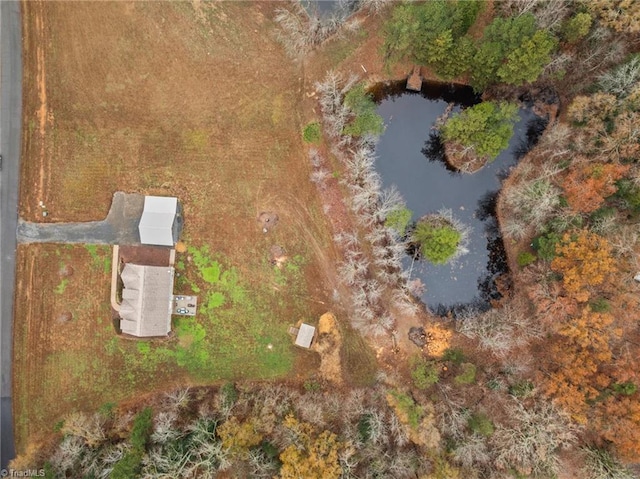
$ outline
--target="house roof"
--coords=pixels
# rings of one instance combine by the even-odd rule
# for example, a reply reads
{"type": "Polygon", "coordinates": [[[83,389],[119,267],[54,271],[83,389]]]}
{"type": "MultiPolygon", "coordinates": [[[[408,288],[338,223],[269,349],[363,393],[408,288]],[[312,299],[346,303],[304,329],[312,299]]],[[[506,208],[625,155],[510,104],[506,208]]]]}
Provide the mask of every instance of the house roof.
{"type": "Polygon", "coordinates": [[[138,227],[140,235],[140,240],[142,244],[158,245],[165,246],[173,246],[175,243],[173,231],[173,226],[177,211],[177,198],[171,197],[145,196],[143,212],[138,227]]]}
{"type": "Polygon", "coordinates": [[[295,341],[295,345],[300,346],[305,348],[309,348],[313,340],[315,334],[316,328],[307,324],[302,323],[300,327],[295,341]]]}
{"type": "Polygon", "coordinates": [[[124,286],[120,310],[121,324],[121,329],[123,333],[141,337],[166,336],[171,330],[171,323],[174,271],[174,267],[145,266],[127,263],[124,267],[121,276],[124,286]]]}

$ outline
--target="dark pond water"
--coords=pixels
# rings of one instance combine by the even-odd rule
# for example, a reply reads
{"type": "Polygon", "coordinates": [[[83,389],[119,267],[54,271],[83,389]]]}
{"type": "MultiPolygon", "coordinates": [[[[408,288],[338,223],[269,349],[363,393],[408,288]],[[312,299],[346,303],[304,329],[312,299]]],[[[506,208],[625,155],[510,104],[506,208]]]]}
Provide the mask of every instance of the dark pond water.
{"type": "Polygon", "coordinates": [[[325,17],[342,12],[347,14],[352,12],[356,6],[356,2],[351,0],[345,0],[341,1],[335,0],[302,0],[302,4],[309,14],[321,17],[325,17]]]}
{"type": "Polygon", "coordinates": [[[509,146],[495,161],[473,174],[456,173],[447,168],[439,139],[432,127],[438,116],[443,113],[449,102],[455,102],[458,106],[475,104],[478,99],[469,88],[435,84],[425,84],[422,93],[407,93],[401,84],[375,91],[379,104],[378,113],[383,117],[386,127],[377,147],[376,167],[382,178],[384,187],[396,186],[413,212],[413,221],[444,208],[452,211],[454,217],[471,228],[468,252],[451,264],[437,266],[422,260],[414,261],[407,255],[404,266],[411,271],[411,279],[420,278],[426,287],[421,299],[435,312],[441,314],[471,305],[486,309],[490,298],[499,297],[494,280],[507,270],[503,246],[495,218],[495,200],[503,180],[518,160],[536,141],[546,122],[526,107],[521,108],[509,146]]]}

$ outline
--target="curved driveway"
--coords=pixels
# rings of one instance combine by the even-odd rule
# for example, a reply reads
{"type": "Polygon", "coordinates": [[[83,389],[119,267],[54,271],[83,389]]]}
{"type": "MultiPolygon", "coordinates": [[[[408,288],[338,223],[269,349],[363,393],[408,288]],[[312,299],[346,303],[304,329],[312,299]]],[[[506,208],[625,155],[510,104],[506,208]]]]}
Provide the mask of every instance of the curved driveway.
{"type": "Polygon", "coordinates": [[[10,460],[15,456],[12,413],[11,390],[12,384],[11,377],[13,302],[15,275],[15,261],[20,152],[21,145],[22,57],[20,3],[16,1],[0,1],[0,153],[2,160],[0,175],[0,359],[0,393],[1,399],[0,432],[0,468],[5,468],[10,460]]]}

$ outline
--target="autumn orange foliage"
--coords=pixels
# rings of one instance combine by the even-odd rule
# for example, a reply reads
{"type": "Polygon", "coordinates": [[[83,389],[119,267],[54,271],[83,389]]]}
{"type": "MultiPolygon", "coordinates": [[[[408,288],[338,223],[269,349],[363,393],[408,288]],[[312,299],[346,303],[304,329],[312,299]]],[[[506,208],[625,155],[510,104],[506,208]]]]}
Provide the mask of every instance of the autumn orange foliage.
{"type": "Polygon", "coordinates": [[[640,393],[636,392],[633,396],[624,396],[616,395],[608,397],[599,409],[598,417],[596,423],[604,438],[614,444],[619,454],[629,460],[636,460],[640,455],[640,393]]]}
{"type": "Polygon", "coordinates": [[[617,270],[611,252],[611,247],[606,239],[586,230],[580,230],[573,232],[565,233],[556,247],[556,256],[551,265],[552,270],[562,274],[563,285],[568,295],[574,298],[579,302],[587,302],[591,296],[590,289],[595,286],[602,284],[610,275],[617,270]]]}
{"type": "Polygon", "coordinates": [[[564,178],[563,186],[567,201],[572,209],[578,212],[585,213],[589,213],[594,211],[604,204],[605,199],[615,193],[617,190],[615,182],[623,176],[629,170],[629,166],[611,163],[583,163],[570,169],[569,174],[564,178]]]}
{"type": "Polygon", "coordinates": [[[577,422],[586,423],[588,405],[587,401],[592,400],[611,383],[610,377],[602,371],[600,366],[611,360],[612,356],[610,340],[620,336],[620,331],[612,326],[614,319],[610,314],[593,312],[589,306],[582,309],[581,314],[558,326],[556,338],[552,347],[549,367],[550,373],[545,382],[546,392],[556,398],[557,402],[569,411],[577,422]]]}

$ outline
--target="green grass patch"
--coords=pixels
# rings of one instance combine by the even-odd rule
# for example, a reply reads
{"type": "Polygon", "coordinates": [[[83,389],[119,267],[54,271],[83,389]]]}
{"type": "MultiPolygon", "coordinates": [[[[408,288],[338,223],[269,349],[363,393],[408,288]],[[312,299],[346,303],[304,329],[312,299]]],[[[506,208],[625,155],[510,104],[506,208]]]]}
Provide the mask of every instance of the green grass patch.
{"type": "Polygon", "coordinates": [[[84,246],[91,258],[91,267],[96,270],[100,270],[105,273],[109,273],[111,270],[111,263],[112,259],[111,248],[110,246],[100,245],[86,244],[84,246]]]}
{"type": "Polygon", "coordinates": [[[68,280],[67,278],[63,278],[57,286],[54,291],[55,293],[59,295],[63,294],[68,284],[68,280]]]}
{"type": "MultiPolygon", "coordinates": [[[[200,296],[197,317],[179,317],[174,320],[175,341],[168,343],[138,342],[134,350],[122,344],[107,344],[108,351],[124,353],[125,361],[133,370],[149,372],[161,367],[175,367],[188,371],[190,376],[199,380],[231,379],[237,377],[271,378],[284,375],[292,368],[294,353],[286,328],[266,305],[267,286],[250,294],[234,268],[226,268],[220,258],[215,258],[207,246],[198,248],[192,247],[187,250],[193,262],[185,264],[184,276],[188,286],[200,296]]],[[[291,266],[285,269],[285,274],[299,275],[302,258],[294,257],[291,266]]]]}
{"type": "Polygon", "coordinates": [[[182,140],[184,145],[186,149],[199,152],[207,149],[209,145],[209,134],[206,130],[196,129],[194,130],[187,130],[182,132],[182,140]]]}

